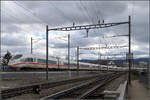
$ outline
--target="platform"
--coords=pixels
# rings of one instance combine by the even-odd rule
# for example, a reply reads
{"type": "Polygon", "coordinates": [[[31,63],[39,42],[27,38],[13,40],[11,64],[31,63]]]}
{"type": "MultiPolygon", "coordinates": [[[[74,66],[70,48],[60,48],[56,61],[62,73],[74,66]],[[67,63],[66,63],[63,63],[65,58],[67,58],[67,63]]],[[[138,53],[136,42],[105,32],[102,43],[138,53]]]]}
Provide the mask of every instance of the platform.
{"type": "Polygon", "coordinates": [[[126,100],[150,100],[150,95],[148,89],[145,88],[142,83],[139,82],[139,80],[133,80],[132,82],[131,80],[131,85],[128,86],[128,99],[126,100]]]}

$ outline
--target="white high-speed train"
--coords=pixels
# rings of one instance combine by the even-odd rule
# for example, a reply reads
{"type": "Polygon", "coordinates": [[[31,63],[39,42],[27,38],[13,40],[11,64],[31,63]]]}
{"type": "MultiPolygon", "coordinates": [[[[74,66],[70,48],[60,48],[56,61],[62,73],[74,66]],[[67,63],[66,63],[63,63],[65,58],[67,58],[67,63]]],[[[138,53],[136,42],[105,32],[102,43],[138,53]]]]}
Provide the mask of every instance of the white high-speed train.
{"type": "MultiPolygon", "coordinates": [[[[15,68],[19,70],[24,68],[33,69],[45,69],[46,67],[46,58],[44,57],[39,56],[31,54],[19,54],[14,56],[10,59],[9,66],[15,68]]],[[[95,70],[100,70],[98,69],[104,70],[108,70],[119,69],[121,69],[115,66],[110,66],[102,65],[87,63],[79,62],[79,69],[95,70]]],[[[61,69],[68,69],[68,62],[67,60],[59,59],[53,57],[49,57],[48,64],[48,68],[61,69]]],[[[70,61],[70,69],[77,69],[77,62],[75,61],[70,61]]]]}

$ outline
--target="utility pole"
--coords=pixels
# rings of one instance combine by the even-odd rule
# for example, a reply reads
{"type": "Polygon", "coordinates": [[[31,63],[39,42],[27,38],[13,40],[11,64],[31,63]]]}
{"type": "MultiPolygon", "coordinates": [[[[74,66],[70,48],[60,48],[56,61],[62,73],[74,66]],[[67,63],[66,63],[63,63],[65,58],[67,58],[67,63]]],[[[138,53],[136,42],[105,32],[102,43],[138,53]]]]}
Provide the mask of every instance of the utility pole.
{"type": "Polygon", "coordinates": [[[0,34],[0,65],[2,63],[1,54],[1,31],[0,34]]]}
{"type": "Polygon", "coordinates": [[[58,61],[58,70],[59,68],[59,64],[60,66],[59,61],[59,57],[57,57],[58,61]]]}
{"type": "Polygon", "coordinates": [[[33,50],[32,46],[33,40],[31,36],[31,53],[32,55],[32,50],[33,50]]]}
{"type": "Polygon", "coordinates": [[[70,34],[68,34],[68,67],[69,77],[71,77],[70,66],[70,34]]]}
{"type": "Polygon", "coordinates": [[[109,68],[109,64],[108,55],[106,55],[106,61],[108,62],[107,65],[107,71],[109,68]]]}
{"type": "Polygon", "coordinates": [[[68,34],[68,70],[70,70],[70,34],[68,34]]]}
{"type": "Polygon", "coordinates": [[[97,69],[101,70],[101,66],[100,61],[101,63],[101,58],[100,49],[98,54],[99,64],[99,68],[97,69]]]}
{"type": "Polygon", "coordinates": [[[46,27],[46,80],[48,80],[48,24],[46,27]]]}
{"type": "Polygon", "coordinates": [[[131,17],[129,15],[129,23],[128,21],[129,27],[129,52],[128,50],[129,54],[129,58],[128,60],[129,66],[129,73],[128,77],[129,81],[128,79],[130,85],[131,83],[131,17]]]}
{"type": "Polygon", "coordinates": [[[77,46],[77,72],[79,75],[79,46],[77,46]]]}

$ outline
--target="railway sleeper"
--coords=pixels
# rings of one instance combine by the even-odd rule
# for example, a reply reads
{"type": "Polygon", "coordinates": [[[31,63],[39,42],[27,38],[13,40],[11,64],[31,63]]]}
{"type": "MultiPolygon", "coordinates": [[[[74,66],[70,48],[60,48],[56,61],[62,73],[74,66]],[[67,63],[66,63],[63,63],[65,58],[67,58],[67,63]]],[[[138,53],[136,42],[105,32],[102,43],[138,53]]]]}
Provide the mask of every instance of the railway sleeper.
{"type": "Polygon", "coordinates": [[[15,88],[6,90],[2,90],[1,93],[2,100],[3,99],[5,99],[17,96],[24,94],[31,93],[39,94],[41,89],[46,89],[54,87],[61,85],[63,85],[67,83],[67,84],[83,80],[85,80],[98,77],[99,76],[101,75],[93,75],[95,76],[91,76],[74,79],[70,79],[56,82],[45,83],[41,84],[33,85],[22,87],[15,88]],[[41,88],[36,88],[39,87],[41,88]]]}
{"type": "MultiPolygon", "coordinates": [[[[96,99],[100,98],[104,98],[104,96],[106,95],[102,94],[104,89],[103,87],[107,84],[114,80],[115,79],[121,76],[117,75],[115,75],[113,76],[109,79],[103,80],[105,81],[101,83],[91,89],[79,97],[79,99],[95,99],[96,97],[96,99]]],[[[121,73],[120,75],[122,75],[121,73]]]]}
{"type": "MultiPolygon", "coordinates": [[[[85,94],[81,95],[77,95],[79,94],[75,92],[75,94],[73,94],[73,98],[82,99],[87,97],[85,96],[89,96],[91,99],[91,97],[96,98],[92,96],[95,96],[93,95],[88,95],[94,93],[93,91],[95,91],[99,89],[97,88],[101,88],[107,83],[108,83],[118,77],[119,77],[123,74],[125,73],[115,73],[107,75],[107,77],[102,77],[98,78],[93,81],[88,82],[77,86],[75,86],[71,88],[67,89],[63,91],[61,91],[57,93],[51,95],[47,97],[41,98],[41,100],[57,99],[59,99],[68,98],[66,99],[71,98],[71,95],[73,91],[77,91],[84,88],[89,86],[94,83],[98,82],[99,83],[100,81],[100,84],[96,85],[94,88],[90,88],[89,91],[85,92],[85,94]]],[[[100,94],[96,96],[101,97],[104,95],[100,94]]]]}

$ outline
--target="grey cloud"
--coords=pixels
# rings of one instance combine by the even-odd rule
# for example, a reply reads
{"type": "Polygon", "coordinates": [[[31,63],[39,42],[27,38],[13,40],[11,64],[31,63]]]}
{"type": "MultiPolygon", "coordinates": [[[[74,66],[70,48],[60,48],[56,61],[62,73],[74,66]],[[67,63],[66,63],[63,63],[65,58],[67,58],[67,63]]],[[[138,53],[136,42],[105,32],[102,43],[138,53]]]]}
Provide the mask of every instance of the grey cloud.
{"type": "Polygon", "coordinates": [[[19,47],[19,45],[16,50],[15,46],[13,49],[11,46],[2,45],[3,48],[2,51],[3,56],[7,51],[7,50],[11,52],[13,54],[11,55],[20,54],[26,54],[30,53],[30,48],[23,46],[19,47]]]}
{"type": "MultiPolygon", "coordinates": [[[[12,47],[13,48],[14,47],[16,49],[15,47],[18,46],[22,46],[21,47],[29,45],[28,40],[27,42],[28,39],[25,35],[24,37],[21,33],[19,34],[10,33],[6,34],[2,34],[2,44],[8,46],[12,47]]],[[[19,47],[17,47],[17,48],[18,48],[19,47]]]]}
{"type": "MultiPolygon", "coordinates": [[[[75,25],[88,24],[92,23],[91,20],[95,23],[100,19],[100,20],[105,19],[106,23],[108,22],[123,21],[128,21],[128,3],[132,3],[130,2],[117,2],[111,1],[107,2],[101,1],[97,1],[88,2],[90,1],[64,2],[66,1],[59,3],[61,2],[49,1],[51,2],[45,1],[40,1],[36,2],[32,1],[16,1],[19,3],[24,7],[27,8],[26,10],[21,7],[17,5],[18,6],[13,9],[5,10],[7,13],[2,12],[2,33],[6,33],[11,34],[15,33],[25,35],[21,32],[24,31],[19,27],[16,25],[20,25],[24,24],[29,25],[33,28],[33,30],[37,31],[35,27],[31,26],[35,24],[40,24],[44,26],[40,28],[44,28],[46,23],[47,24],[48,24],[50,28],[57,27],[67,26],[71,26],[74,21],[75,25]],[[45,24],[41,23],[45,21],[45,24]],[[16,8],[20,8],[21,9],[16,9],[16,8]],[[38,20],[41,19],[42,21],[38,20]]],[[[133,26],[132,27],[132,36],[133,42],[134,42],[138,45],[140,45],[140,48],[144,47],[145,43],[147,46],[148,42],[148,24],[149,26],[148,21],[149,16],[147,11],[149,5],[144,2],[142,4],[138,3],[135,2],[135,13],[133,22],[135,22],[133,26]]],[[[95,38],[97,37],[101,37],[107,33],[110,33],[107,35],[113,35],[112,32],[114,32],[114,36],[116,34],[127,34],[128,32],[128,26],[126,25],[120,25],[122,26],[113,27],[109,29],[99,29],[94,31],[92,30],[89,31],[89,37],[90,38],[86,39],[82,37],[86,35],[86,31],[79,31],[75,34],[71,34],[72,37],[71,44],[72,47],[76,47],[78,45],[82,46],[86,46],[95,44],[99,43],[98,39],[95,38]]],[[[30,44],[27,41],[23,36],[19,35],[15,37],[10,35],[2,38],[3,42],[3,45],[8,45],[16,47],[17,46],[24,45],[26,46],[30,44]]],[[[56,48],[65,48],[67,47],[67,43],[60,43],[56,41],[50,41],[50,46],[52,46],[56,48]]],[[[113,43],[114,39],[109,39],[105,40],[101,39],[102,43],[112,41],[113,43]]],[[[123,41],[120,39],[115,41],[122,41],[117,43],[121,45],[123,41]]],[[[44,48],[45,44],[39,44],[44,48]]]]}
{"type": "Polygon", "coordinates": [[[22,29],[14,24],[11,24],[11,25],[4,23],[6,24],[1,24],[1,32],[4,33],[9,33],[10,34],[14,32],[19,33],[21,30],[22,29]]]}
{"type": "Polygon", "coordinates": [[[27,16],[30,18],[23,23],[28,23],[37,22],[37,19],[35,20],[36,16],[43,20],[45,22],[52,26],[68,24],[72,24],[73,22],[82,24],[85,23],[90,22],[91,24],[91,20],[96,19],[96,23],[98,19],[94,17],[96,16],[101,17],[101,16],[106,17],[115,15],[121,13],[123,13],[127,7],[128,6],[124,3],[116,2],[115,3],[113,2],[107,3],[109,2],[92,2],[94,3],[88,2],[88,3],[81,1],[83,2],[75,2],[77,3],[71,2],[65,2],[65,1],[61,3],[53,2],[40,2],[36,3],[33,1],[26,2],[20,1],[22,2],[17,2],[17,4],[18,8],[19,8],[21,4],[21,9],[23,9],[26,11],[24,12],[20,12],[23,10],[17,9],[16,10],[25,15],[23,16],[20,16],[22,15],[15,16],[19,19],[26,19],[26,17],[23,17],[26,16],[27,16]],[[24,9],[25,8],[27,9],[24,9]]]}

